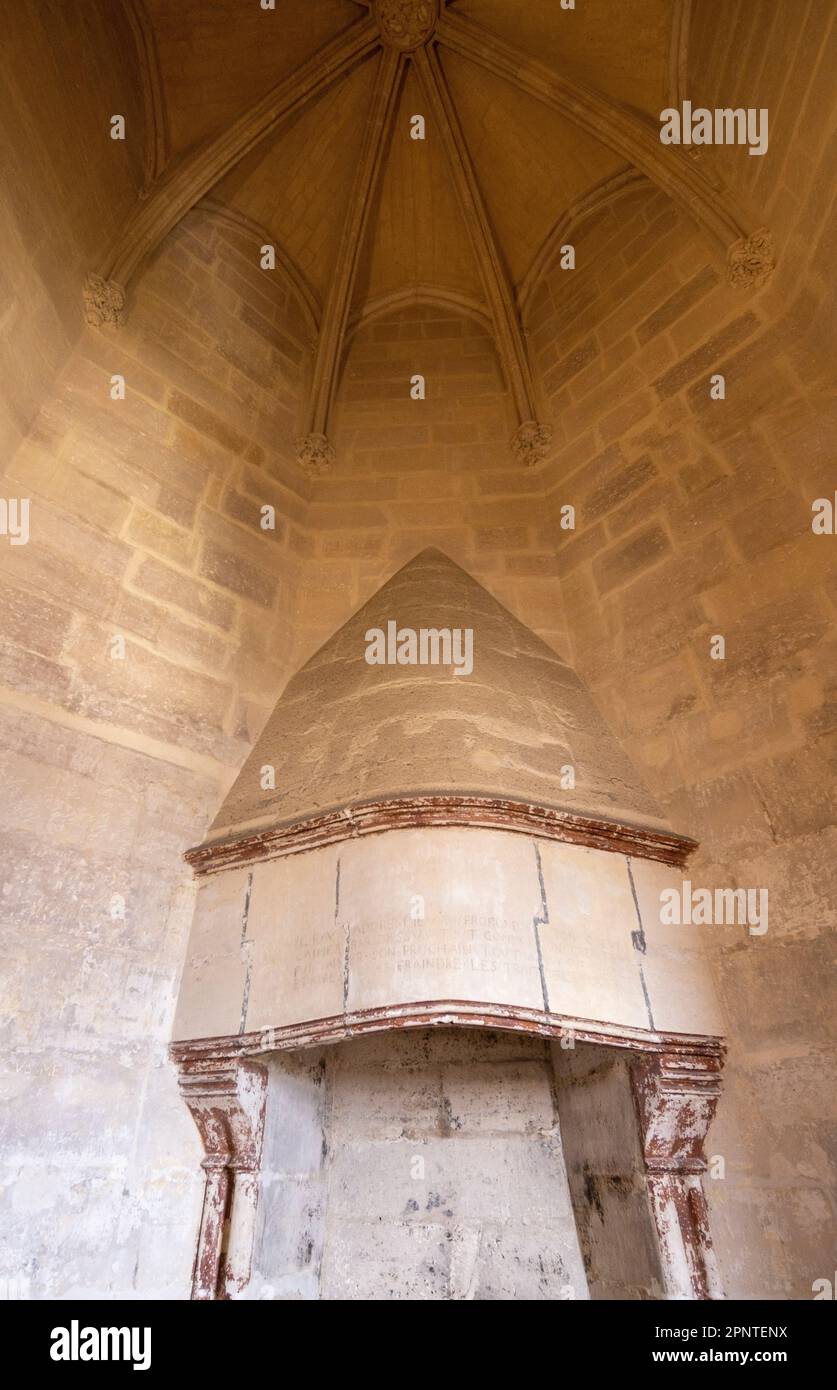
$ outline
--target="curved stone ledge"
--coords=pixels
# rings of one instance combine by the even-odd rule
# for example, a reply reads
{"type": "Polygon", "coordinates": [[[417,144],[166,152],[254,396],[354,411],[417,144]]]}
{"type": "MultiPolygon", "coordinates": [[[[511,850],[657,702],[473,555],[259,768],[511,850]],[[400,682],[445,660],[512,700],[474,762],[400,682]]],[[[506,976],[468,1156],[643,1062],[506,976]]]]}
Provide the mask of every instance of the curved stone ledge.
{"type": "Polygon", "coordinates": [[[248,1033],[173,1042],[168,1049],[171,1059],[181,1065],[187,1061],[250,1058],[269,1052],[314,1047],[379,1032],[428,1027],[483,1027],[559,1040],[571,1035],[575,1041],[642,1053],[681,1058],[686,1064],[689,1058],[712,1058],[723,1061],[726,1041],[720,1036],[657,1031],[619,1026],[600,1021],[501,1004],[454,1000],[434,1001],[367,1009],[282,1027],[267,1027],[248,1033]]]}
{"type": "Polygon", "coordinates": [[[578,814],[552,807],[498,797],[464,794],[430,794],[384,799],[331,810],[285,824],[222,839],[190,849],[183,855],[198,875],[268,859],[306,852],[366,835],[431,826],[494,829],[576,844],[655,861],[681,868],[697,847],[697,841],[674,833],[578,814]]]}

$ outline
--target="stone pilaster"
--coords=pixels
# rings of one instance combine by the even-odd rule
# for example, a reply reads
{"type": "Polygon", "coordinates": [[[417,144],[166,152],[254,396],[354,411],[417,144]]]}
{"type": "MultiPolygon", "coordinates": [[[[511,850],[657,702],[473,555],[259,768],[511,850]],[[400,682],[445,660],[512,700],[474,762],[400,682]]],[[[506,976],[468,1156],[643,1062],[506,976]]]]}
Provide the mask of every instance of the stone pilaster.
{"type": "Polygon", "coordinates": [[[707,1167],[703,1145],[721,1093],[721,1057],[664,1054],[641,1057],[632,1067],[632,1080],[640,1127],[640,1135],[649,1200],[656,1227],[663,1284],[667,1299],[717,1299],[723,1297],[708,1224],[708,1209],[700,1177],[707,1167]]]}
{"type": "Polygon", "coordinates": [[[207,1178],[193,1274],[192,1299],[207,1301],[233,1296],[247,1285],[250,1277],[256,1212],[258,1203],[267,1070],[256,1062],[229,1058],[203,1059],[181,1061],[178,1084],[198,1129],[206,1156],[202,1163],[207,1178]]]}

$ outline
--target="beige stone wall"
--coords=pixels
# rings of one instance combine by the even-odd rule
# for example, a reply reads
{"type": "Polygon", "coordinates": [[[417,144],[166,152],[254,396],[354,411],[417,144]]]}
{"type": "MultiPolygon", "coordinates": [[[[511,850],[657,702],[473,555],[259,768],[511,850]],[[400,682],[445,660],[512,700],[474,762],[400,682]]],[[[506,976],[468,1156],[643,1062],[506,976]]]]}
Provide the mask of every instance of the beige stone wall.
{"type": "Polygon", "coordinates": [[[592,288],[545,289],[529,325],[560,436],[555,462],[544,475],[515,473],[508,460],[505,403],[485,339],[476,334],[483,376],[439,377],[440,344],[450,332],[465,363],[471,327],[442,328],[426,308],[366,328],[367,358],[350,356],[335,435],[341,459],[333,479],[307,485],[290,458],[306,339],[301,311],[252,267],[251,240],[198,215],[173,238],[137,288],[128,326],[118,336],[88,333],[8,473],[7,490],[32,496],[33,541],[3,551],[6,742],[20,794],[10,801],[8,951],[17,963],[12,1006],[22,1062],[8,1084],[14,1251],[38,1252],[38,1292],[101,1291],[101,1248],[115,1250],[108,1288],[185,1292],[198,1200],[197,1143],[163,1060],[175,980],[183,958],[193,891],[178,855],[201,835],[291,669],[416,546],[440,543],[548,640],[568,651],[555,570],[560,569],[574,661],[674,822],[707,843],[698,871],[710,882],[770,884],[774,916],[768,941],[723,942],[721,978],[734,1048],[715,1147],[726,1156],[728,1179],[710,1188],[732,1292],[806,1296],[826,1254],[825,1024],[814,983],[822,978],[830,860],[819,823],[829,815],[821,752],[828,747],[828,635],[834,609],[828,540],[808,533],[810,497],[828,490],[823,415],[804,342],[762,328],[769,301],[732,299],[661,202],[644,199],[607,213],[577,241],[614,297],[600,319],[591,318],[592,288]],[[702,403],[701,374],[736,348],[714,344],[683,368],[701,337],[731,344],[743,335],[724,420],[702,403]],[[728,632],[732,681],[725,691],[705,657],[708,631],[728,632]],[[28,1129],[33,1084],[41,1089],[56,1119],[49,1147],[28,1129]],[[583,523],[569,540],[544,513],[544,489],[556,505],[572,499],[583,523]],[[114,1076],[103,1141],[84,1104],[107,1074],[114,1076]],[[397,402],[429,341],[428,402],[397,402]],[[277,536],[259,535],[256,512],[264,499],[276,502],[277,536]],[[127,400],[109,402],[110,372],[127,376],[127,400]],[[112,634],[126,636],[128,668],[109,658],[112,634]],[[126,923],[109,917],[113,893],[126,897],[126,923]],[[738,1252],[763,1251],[761,1269],[738,1252]]]}
{"type": "Polygon", "coordinates": [[[252,1296],[284,1299],[483,1300],[587,1299],[588,1293],[565,1170],[549,1045],[488,1030],[442,1030],[372,1037],[271,1062],[265,1140],[265,1179],[256,1245],[252,1296]]]}
{"type": "Polygon", "coordinates": [[[33,1294],[186,1294],[200,1202],[199,1146],[164,1056],[194,895],[180,852],[201,837],[288,677],[404,561],[427,544],[442,547],[578,669],[674,824],[703,840],[696,882],[770,886],[772,923],[765,939],[716,928],[716,966],[732,1043],[726,1094],[710,1146],[726,1160],[726,1178],[708,1185],[728,1293],[803,1298],[833,1269],[834,1160],[825,1106],[836,1088],[826,992],[834,914],[834,636],[837,541],[810,534],[811,499],[833,494],[833,137],[831,5],[734,0],[720,25],[710,0],[694,4],[692,71],[695,101],[772,105],[771,157],[709,151],[775,234],[780,267],[766,291],[743,297],[723,287],[720,261],[660,196],[639,192],[575,231],[579,271],[554,275],[532,297],[526,323],[540,383],[553,412],[557,448],[544,471],[518,472],[507,448],[514,425],[488,333],[453,311],[417,305],[364,325],[351,340],[336,408],[334,476],[310,485],[292,461],[312,328],[286,285],[256,270],[256,234],[195,212],[168,240],[132,289],[128,325],[117,333],[83,331],[80,284],[124,222],[142,181],[142,141],[110,142],[108,116],[121,111],[136,130],[143,116],[120,7],[90,0],[81,31],[55,6],[15,5],[13,68],[46,70],[34,100],[20,83],[2,85],[0,125],[13,161],[4,184],[2,294],[3,494],[31,498],[31,542],[18,548],[0,540],[3,934],[11,981],[3,1012],[8,1045],[3,1108],[4,1274],[30,1279],[33,1294]],[[707,376],[726,372],[727,401],[709,402],[707,376]],[[558,505],[578,506],[576,534],[558,529],[558,505]],[[708,661],[708,637],[727,636],[727,662],[708,661]],[[427,375],[427,401],[408,399],[413,373],[427,375]],[[263,504],[276,505],[276,533],[257,526],[263,504]],[[111,374],[126,375],[127,399],[110,401],[111,374]],[[125,661],[111,658],[112,637],[125,637],[125,661]]]}
{"type": "Polygon", "coordinates": [[[334,440],[339,460],[333,475],[314,484],[309,515],[314,563],[298,615],[305,642],[298,655],[303,660],[400,567],[426,546],[436,546],[471,573],[523,621],[560,652],[565,629],[550,527],[545,521],[542,479],[518,469],[508,448],[515,424],[491,340],[484,327],[463,315],[426,304],[399,309],[359,330],[350,343],[335,412],[334,440]],[[426,400],[410,399],[410,380],[415,373],[426,376],[426,400]]]}
{"type": "Polygon", "coordinates": [[[708,1184],[729,1294],[805,1298],[833,1249],[833,1117],[826,1113],[835,1078],[831,994],[835,889],[833,679],[837,552],[832,537],[811,534],[812,500],[833,493],[832,447],[826,425],[834,410],[823,389],[821,346],[826,305],[817,287],[828,245],[814,245],[808,266],[786,244],[776,282],[760,295],[743,297],[725,286],[695,233],[651,193],[621,201],[576,232],[583,273],[570,284],[560,270],[542,285],[528,325],[555,414],[560,446],[549,468],[561,580],[575,666],[674,823],[703,844],[691,871],[695,885],[768,887],[771,925],[762,939],[734,927],[696,928],[712,935],[731,1048],[724,1100],[711,1144],[726,1159],[726,1179],[708,1184]],[[579,509],[576,532],[558,531],[558,507],[569,502],[579,509]],[[726,400],[709,400],[709,376],[718,371],[726,376],[726,400]],[[710,660],[710,637],[726,636],[726,661],[710,660]]]}
{"type": "Polygon", "coordinates": [[[0,545],[3,748],[13,794],[4,800],[4,948],[14,968],[5,1012],[13,1060],[6,1076],[4,1193],[10,1209],[5,1273],[29,1276],[35,1296],[139,1292],[185,1296],[200,1200],[199,1145],[165,1058],[178,977],[185,955],[194,891],[181,851],[200,840],[290,673],[435,527],[466,469],[458,515],[465,557],[478,573],[498,573],[500,594],[524,612],[527,592],[546,592],[544,635],[555,631],[557,581],[515,577],[524,549],[542,555],[538,503],[524,496],[526,524],[500,528],[515,481],[506,451],[505,399],[485,334],[472,343],[456,319],[423,337],[423,310],[418,333],[435,360],[419,452],[394,449],[383,433],[382,335],[366,380],[355,375],[356,390],[373,401],[364,462],[357,404],[351,453],[348,406],[342,409],[341,461],[333,479],[312,489],[293,459],[311,333],[304,312],[281,278],[257,270],[258,234],[197,211],[172,235],[132,289],[124,328],[86,331],[4,474],[4,495],[31,499],[31,537],[27,546],[0,545]],[[438,348],[454,331],[464,367],[454,386],[441,375],[438,348]],[[260,531],[259,508],[276,508],[276,532],[260,531]],[[113,373],[126,377],[126,400],[109,398],[113,373]],[[32,1097],[41,1097],[52,1118],[46,1137],[32,1097]],[[125,660],[111,658],[112,637],[125,637],[125,660]],[[111,917],[113,895],[125,899],[125,919],[111,917]],[[419,512],[423,490],[436,499],[436,511],[419,512]]]}
{"type": "Polygon", "coordinates": [[[6,460],[30,428],[39,407],[85,324],[80,288],[87,272],[95,269],[122,226],[143,184],[146,126],[134,41],[123,5],[112,0],[85,0],[83,25],[75,7],[39,4],[36,0],[14,0],[0,18],[3,78],[0,84],[0,143],[3,149],[3,196],[0,202],[0,234],[4,250],[0,276],[0,369],[4,386],[0,400],[0,455],[6,460]],[[110,118],[117,113],[126,117],[126,141],[110,139],[110,118]]]}
{"type": "Polygon", "coordinates": [[[0,720],[6,793],[2,804],[3,951],[12,973],[3,1008],[9,1060],[4,1081],[5,1275],[29,1277],[34,1295],[139,1293],[185,1296],[200,1202],[199,1144],[164,1056],[191,915],[193,886],[181,852],[199,839],[287,676],[303,504],[297,467],[288,462],[304,352],[305,321],[283,285],[252,270],[251,239],[197,214],[168,243],[132,294],[130,322],[118,332],[87,331],[3,478],[3,494],[31,499],[29,544],[0,546],[3,621],[0,720]],[[276,506],[276,532],[259,529],[259,507],[276,506]],[[126,399],[110,400],[111,374],[126,377],[126,399]],[[124,637],[125,659],[111,657],[113,637],[124,637]]]}
{"type": "Polygon", "coordinates": [[[88,330],[24,444],[6,467],[6,494],[31,498],[31,540],[27,546],[2,546],[0,566],[16,621],[5,632],[11,683],[78,715],[130,728],[216,764],[235,765],[263,720],[287,671],[298,552],[305,549],[303,482],[291,455],[306,340],[306,321],[282,284],[256,269],[253,238],[196,213],[171,238],[131,295],[130,322],[120,329],[88,330]],[[49,649],[27,658],[17,654],[47,628],[49,649]],[[115,633],[126,638],[126,661],[112,661],[108,642],[115,633]],[[262,530],[260,508],[275,507],[276,529],[262,530]],[[112,374],[124,376],[125,400],[111,399],[112,374]]]}

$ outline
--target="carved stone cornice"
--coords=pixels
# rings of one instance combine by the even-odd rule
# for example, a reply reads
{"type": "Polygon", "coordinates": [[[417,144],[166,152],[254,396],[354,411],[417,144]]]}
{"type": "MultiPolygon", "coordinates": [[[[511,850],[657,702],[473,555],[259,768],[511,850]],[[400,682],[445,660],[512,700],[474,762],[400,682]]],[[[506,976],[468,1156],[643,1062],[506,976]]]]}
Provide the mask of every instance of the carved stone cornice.
{"type": "Polygon", "coordinates": [[[101,326],[109,324],[117,326],[124,322],[126,298],[124,288],[114,280],[107,280],[93,271],[87,275],[83,288],[86,321],[93,326],[101,326]]]}
{"type": "Polygon", "coordinates": [[[725,1046],[722,1037],[658,1031],[615,1024],[520,1006],[463,1000],[432,1000],[353,1011],[291,1025],[267,1026],[249,1033],[176,1041],[169,1045],[169,1055],[180,1068],[212,1063],[223,1069],[241,1059],[263,1057],[266,1053],[300,1049],[386,1031],[458,1026],[493,1028],[557,1041],[571,1034],[577,1042],[595,1044],[635,1054],[637,1061],[662,1057],[685,1066],[706,1064],[717,1072],[724,1058],[725,1046]]]}
{"type": "Polygon", "coordinates": [[[433,35],[439,15],[439,0],[374,0],[373,12],[378,24],[382,41],[388,46],[402,52],[410,52],[427,43],[433,35]]]}
{"type": "Polygon", "coordinates": [[[740,239],[730,247],[727,262],[727,277],[730,284],[736,288],[751,289],[761,286],[771,277],[775,267],[775,256],[772,235],[765,229],[761,229],[748,237],[740,239]]]}
{"type": "Polygon", "coordinates": [[[188,850],[184,856],[198,875],[266,859],[283,857],[366,835],[422,827],[465,827],[501,830],[625,854],[682,868],[697,845],[695,841],[668,831],[630,825],[551,807],[486,795],[441,793],[398,797],[337,808],[285,824],[223,838],[188,850]]]}
{"type": "Polygon", "coordinates": [[[331,471],[335,460],[335,450],[324,433],[310,433],[296,441],[296,454],[297,460],[302,468],[310,477],[315,478],[322,476],[331,471]]]}

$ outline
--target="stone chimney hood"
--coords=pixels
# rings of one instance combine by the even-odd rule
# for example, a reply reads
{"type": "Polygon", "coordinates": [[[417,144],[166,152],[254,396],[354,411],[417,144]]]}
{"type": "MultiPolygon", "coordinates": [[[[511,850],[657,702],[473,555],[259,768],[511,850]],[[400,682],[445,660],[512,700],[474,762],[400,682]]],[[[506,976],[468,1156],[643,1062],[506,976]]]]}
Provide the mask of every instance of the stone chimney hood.
{"type": "MultiPolygon", "coordinates": [[[[458,566],[436,550],[425,550],[402,569],[291,679],[202,845],[186,855],[200,880],[171,1053],[181,1069],[181,1086],[207,1148],[207,1193],[196,1268],[195,1297],[214,1297],[219,1284],[240,1287],[249,1275],[221,1277],[219,1219],[234,1184],[240,1212],[253,1212],[248,1175],[258,1169],[268,1053],[319,1047],[373,1031],[444,1026],[511,1030],[555,1040],[554,1046],[594,1045],[629,1059],[651,1201],[659,1221],[663,1284],[673,1297],[713,1297],[714,1274],[701,1211],[702,1138],[715,1107],[722,1046],[714,995],[695,936],[661,922],[660,892],[678,885],[693,842],[674,833],[640,783],[575,673],[458,566]]],[[[237,1217],[241,1247],[251,1248],[250,1214],[237,1217]]]]}
{"type": "Polygon", "coordinates": [[[187,855],[202,883],[178,1013],[177,1038],[248,1034],[264,1029],[345,1033],[349,1018],[392,1023],[401,1009],[429,1017],[456,1001],[471,1014],[544,1021],[559,1015],[609,1028],[715,1031],[687,958],[687,988],[675,978],[684,952],[659,921],[659,892],[674,881],[694,842],[674,834],[626,760],[575,673],[464,571],[437,550],[425,550],[403,568],[317,652],[289,683],[202,844],[187,855]],[[422,654],[421,631],[452,632],[451,646],[425,644],[426,665],[397,659],[422,654]]]}
{"type": "MultiPolygon", "coordinates": [[[[671,834],[659,810],[634,773],[573,670],[462,569],[437,550],[428,548],[406,565],[316,653],[290,681],[212,825],[205,844],[189,855],[196,868],[238,859],[255,836],[265,845],[308,848],[302,827],[318,822],[324,833],[330,817],[353,822],[353,833],[364,834],[370,807],[402,809],[426,797],[429,812],[435,798],[450,798],[450,812],[444,823],[476,823],[454,808],[458,801],[517,803],[556,825],[589,824],[589,835],[648,834],[671,859],[681,859],[694,845],[671,834]],[[457,674],[452,664],[368,664],[366,633],[379,631],[397,656],[396,633],[470,629],[473,634],[472,672],[457,674]],[[275,767],[275,791],[261,787],[264,767],[275,767]]],[[[518,828],[519,818],[510,810],[508,828],[518,828]]]]}

